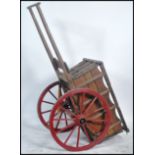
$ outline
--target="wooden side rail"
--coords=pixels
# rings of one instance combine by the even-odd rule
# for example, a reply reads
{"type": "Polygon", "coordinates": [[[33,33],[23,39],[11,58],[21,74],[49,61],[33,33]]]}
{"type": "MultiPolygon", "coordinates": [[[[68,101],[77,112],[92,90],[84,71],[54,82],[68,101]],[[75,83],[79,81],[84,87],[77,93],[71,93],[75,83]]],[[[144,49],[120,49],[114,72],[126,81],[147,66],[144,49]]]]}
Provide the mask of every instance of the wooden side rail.
{"type": "Polygon", "coordinates": [[[101,61],[90,59],[85,58],[82,60],[86,61],[98,64],[99,65],[103,64],[103,62],[101,61]]]}
{"type": "Polygon", "coordinates": [[[123,125],[123,129],[127,132],[129,132],[129,130],[126,123],[124,118],[123,115],[123,114],[120,108],[117,100],[114,92],[109,79],[108,75],[104,66],[102,62],[100,65],[100,66],[104,74],[104,77],[109,89],[114,102],[114,104],[116,108],[119,115],[121,121],[123,125]]]}

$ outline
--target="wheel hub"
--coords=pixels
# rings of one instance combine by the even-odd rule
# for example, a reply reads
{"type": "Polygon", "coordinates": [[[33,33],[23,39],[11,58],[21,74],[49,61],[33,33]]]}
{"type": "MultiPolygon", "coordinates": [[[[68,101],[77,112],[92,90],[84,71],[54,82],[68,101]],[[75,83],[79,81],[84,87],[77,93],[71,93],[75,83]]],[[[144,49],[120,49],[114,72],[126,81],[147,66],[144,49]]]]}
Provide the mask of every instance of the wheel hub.
{"type": "Polygon", "coordinates": [[[68,102],[65,102],[63,106],[65,109],[70,109],[70,106],[68,102]]]}
{"type": "Polygon", "coordinates": [[[76,115],[75,120],[76,124],[81,125],[85,124],[87,122],[84,116],[85,115],[79,114],[81,115],[76,115]]]}
{"type": "Polygon", "coordinates": [[[83,117],[81,120],[80,118],[80,124],[82,125],[86,123],[86,121],[83,117]]]}

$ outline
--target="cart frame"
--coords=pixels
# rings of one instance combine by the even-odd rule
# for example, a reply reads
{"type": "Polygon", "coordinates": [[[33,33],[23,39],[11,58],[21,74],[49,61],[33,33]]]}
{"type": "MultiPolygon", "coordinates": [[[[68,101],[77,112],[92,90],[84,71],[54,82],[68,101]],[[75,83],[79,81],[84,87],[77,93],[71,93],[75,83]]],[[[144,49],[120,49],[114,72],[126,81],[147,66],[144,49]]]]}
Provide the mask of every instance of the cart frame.
{"type": "MultiPolygon", "coordinates": [[[[65,84],[69,84],[70,89],[76,88],[74,87],[73,80],[74,76],[71,75],[71,73],[76,72],[80,69],[78,65],[74,66],[69,72],[69,69],[66,63],[64,62],[57,46],[51,32],[40,7],[40,2],[37,3],[32,5],[28,7],[29,10],[34,22],[39,34],[45,48],[49,58],[53,66],[58,77],[61,82],[65,84]],[[51,44],[57,57],[57,59],[53,56],[50,48],[49,47],[44,35],[38,22],[32,9],[33,7],[37,7],[35,8],[37,9],[42,22],[47,34],[51,44]],[[63,75],[62,73],[63,70],[63,75]]],[[[103,75],[109,88],[109,90],[111,94],[114,101],[115,106],[119,114],[121,121],[123,125],[123,128],[127,133],[129,130],[127,126],[121,110],[112,87],[107,73],[105,69],[104,65],[102,61],[93,60],[85,58],[82,60],[86,62],[90,62],[94,63],[100,67],[102,71],[102,77],[103,75]]],[[[82,87],[88,83],[92,81],[96,79],[98,77],[94,77],[94,79],[91,79],[91,81],[87,81],[84,83],[82,83],[80,87],[82,87]]],[[[82,72],[78,72],[78,74],[76,74],[76,76],[81,73],[82,72]]],[[[88,68],[84,68],[84,72],[86,69],[88,68]]]]}

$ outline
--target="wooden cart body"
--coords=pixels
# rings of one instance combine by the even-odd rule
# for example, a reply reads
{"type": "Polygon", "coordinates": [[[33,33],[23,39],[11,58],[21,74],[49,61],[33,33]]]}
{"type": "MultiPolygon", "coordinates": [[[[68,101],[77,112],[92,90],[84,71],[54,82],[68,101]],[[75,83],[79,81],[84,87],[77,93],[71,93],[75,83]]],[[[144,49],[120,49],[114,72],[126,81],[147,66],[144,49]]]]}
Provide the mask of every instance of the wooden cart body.
{"type": "Polygon", "coordinates": [[[120,109],[116,98],[109,80],[109,78],[106,72],[103,62],[84,58],[83,61],[82,61],[70,69],[67,66],[65,62],[64,66],[66,69],[66,74],[63,70],[63,67],[60,67],[60,63],[56,59],[57,64],[58,65],[54,64],[54,67],[57,73],[59,79],[63,84],[66,91],[77,88],[89,88],[96,91],[102,95],[106,100],[110,108],[112,116],[111,123],[109,130],[106,136],[107,137],[114,135],[123,131],[123,128],[127,133],[129,130],[125,122],[124,118],[120,109]],[[116,114],[118,111],[118,115],[116,114]],[[69,77],[69,79],[66,78],[69,77]]]}
{"type": "Polygon", "coordinates": [[[106,137],[109,137],[113,135],[122,132],[124,129],[127,133],[129,131],[120,108],[113,90],[108,76],[104,66],[103,62],[89,59],[84,59],[79,63],[71,68],[69,68],[62,58],[51,33],[45,19],[41,9],[39,5],[41,4],[37,2],[37,4],[29,6],[28,8],[30,12],[38,31],[48,55],[56,73],[59,80],[62,84],[64,91],[66,92],[73,89],[82,88],[89,88],[97,92],[105,98],[107,102],[110,109],[112,118],[110,123],[110,127],[107,133],[106,137]],[[39,15],[44,27],[50,42],[53,48],[56,55],[56,57],[52,56],[52,52],[47,43],[43,33],[36,18],[31,8],[35,6],[38,11],[39,15]]]}

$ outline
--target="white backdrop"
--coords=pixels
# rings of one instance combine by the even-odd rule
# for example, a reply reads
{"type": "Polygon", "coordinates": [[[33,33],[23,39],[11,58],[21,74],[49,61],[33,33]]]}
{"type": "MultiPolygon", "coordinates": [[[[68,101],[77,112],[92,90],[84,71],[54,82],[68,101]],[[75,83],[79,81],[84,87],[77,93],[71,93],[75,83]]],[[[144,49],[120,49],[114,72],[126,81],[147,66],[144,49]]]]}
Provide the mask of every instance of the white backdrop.
{"type": "MultiPolygon", "coordinates": [[[[85,57],[100,60],[104,62],[106,68],[119,103],[130,130],[129,134],[122,133],[85,152],[92,153],[132,153],[132,128],[133,104],[132,87],[133,83],[132,79],[133,47],[132,43],[133,41],[133,31],[132,27],[133,23],[132,12],[132,2],[42,2],[41,6],[61,53],[64,59],[70,67],[81,61],[85,57]]],[[[55,73],[51,65],[30,15],[26,7],[33,2],[22,2],[21,10],[22,34],[22,41],[21,45],[22,49],[21,53],[22,59],[22,136],[22,153],[67,153],[55,143],[47,130],[40,124],[36,110],[36,106],[38,98],[42,90],[50,83],[57,80],[55,73]]]]}

